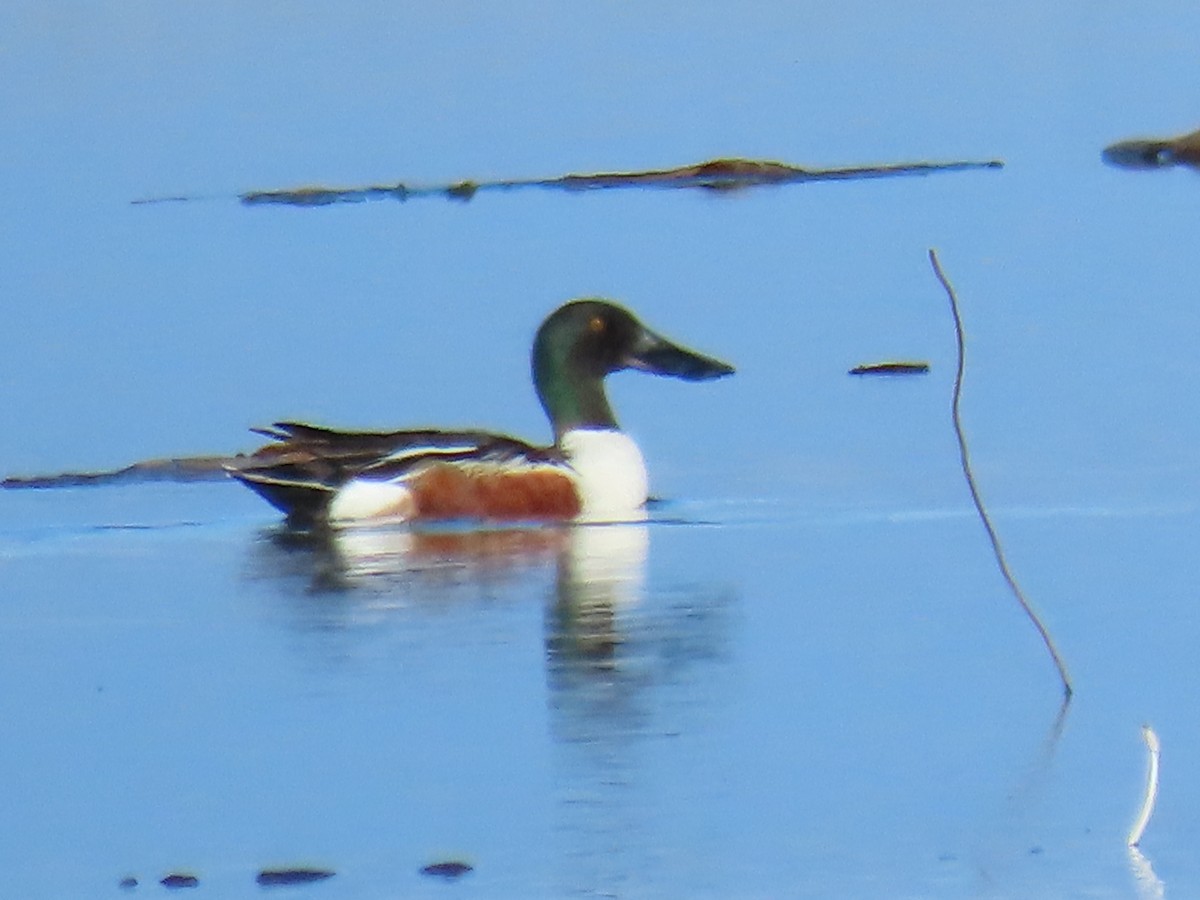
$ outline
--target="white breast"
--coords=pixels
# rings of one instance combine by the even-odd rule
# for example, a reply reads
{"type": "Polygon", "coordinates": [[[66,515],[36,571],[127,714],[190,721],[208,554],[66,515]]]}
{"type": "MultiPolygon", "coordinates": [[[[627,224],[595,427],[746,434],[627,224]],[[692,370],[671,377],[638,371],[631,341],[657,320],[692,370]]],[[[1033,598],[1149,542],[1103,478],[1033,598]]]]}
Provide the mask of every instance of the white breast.
{"type": "Polygon", "coordinates": [[[352,480],[338,489],[329,507],[328,516],[331,521],[347,523],[357,520],[375,520],[392,518],[402,520],[412,518],[416,512],[416,504],[409,489],[402,484],[364,480],[352,480]]]}
{"type": "Polygon", "coordinates": [[[643,457],[636,443],[622,431],[608,429],[574,429],[563,435],[559,445],[578,476],[582,507],[579,519],[587,521],[624,521],[643,518],[648,492],[648,477],[643,457]]]}

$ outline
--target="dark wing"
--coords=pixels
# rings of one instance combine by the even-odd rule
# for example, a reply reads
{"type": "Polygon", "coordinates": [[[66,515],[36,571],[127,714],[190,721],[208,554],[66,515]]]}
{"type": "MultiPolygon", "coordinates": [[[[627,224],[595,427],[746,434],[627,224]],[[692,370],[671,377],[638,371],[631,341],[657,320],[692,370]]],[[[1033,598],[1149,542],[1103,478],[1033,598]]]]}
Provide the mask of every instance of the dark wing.
{"type": "Polygon", "coordinates": [[[508,436],[485,432],[424,429],[388,432],[340,431],[299,423],[283,422],[255,431],[274,441],[226,468],[229,474],[260,494],[266,500],[286,514],[292,524],[311,524],[322,519],[337,489],[355,477],[383,481],[399,481],[429,462],[516,461],[563,463],[563,457],[553,448],[540,448],[508,436]]]}

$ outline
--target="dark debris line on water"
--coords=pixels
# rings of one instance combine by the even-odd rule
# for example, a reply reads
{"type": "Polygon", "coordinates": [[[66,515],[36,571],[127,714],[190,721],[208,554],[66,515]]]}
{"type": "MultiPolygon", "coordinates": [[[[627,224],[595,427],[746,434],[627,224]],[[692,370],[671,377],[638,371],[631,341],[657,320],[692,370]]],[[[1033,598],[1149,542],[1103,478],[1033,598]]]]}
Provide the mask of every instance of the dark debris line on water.
{"type": "Polygon", "coordinates": [[[849,370],[847,374],[856,375],[919,375],[928,374],[930,370],[929,363],[921,361],[887,361],[883,362],[861,364],[849,370]]]}
{"type": "Polygon", "coordinates": [[[298,868],[296,869],[263,869],[256,877],[256,883],[264,887],[291,886],[325,880],[333,877],[336,873],[332,871],[319,869],[298,868]]]}
{"type": "MultiPolygon", "coordinates": [[[[853,180],[933,174],[939,172],[1003,168],[1002,160],[901,163],[837,168],[808,168],[774,161],[727,158],[669,169],[565,175],[549,178],[478,181],[465,180],[446,185],[415,186],[402,183],[341,188],[320,186],[308,186],[290,189],[248,191],[239,195],[239,200],[246,205],[276,204],[309,207],[390,199],[400,201],[424,197],[440,197],[465,201],[484,191],[507,191],[532,188],[554,189],[572,192],[621,188],[665,189],[692,188],[722,192],[761,186],[774,186],[814,181],[853,180]]],[[[133,200],[134,205],[191,201],[197,197],[173,196],[133,200]]]]}
{"type": "Polygon", "coordinates": [[[199,879],[193,875],[185,873],[173,873],[166,876],[160,880],[160,884],[164,887],[170,889],[193,888],[198,887],[199,883],[199,879]]]}
{"type": "Polygon", "coordinates": [[[450,880],[454,880],[473,871],[473,865],[457,860],[450,860],[430,864],[423,867],[419,872],[423,875],[450,880]]]}
{"type": "Polygon", "coordinates": [[[0,481],[0,487],[7,489],[34,489],[71,487],[125,483],[143,483],[161,481],[180,483],[223,480],[227,477],[224,467],[235,464],[242,456],[197,456],[196,457],[162,458],[140,461],[118,469],[77,472],[68,472],[28,476],[9,476],[0,481]]]}

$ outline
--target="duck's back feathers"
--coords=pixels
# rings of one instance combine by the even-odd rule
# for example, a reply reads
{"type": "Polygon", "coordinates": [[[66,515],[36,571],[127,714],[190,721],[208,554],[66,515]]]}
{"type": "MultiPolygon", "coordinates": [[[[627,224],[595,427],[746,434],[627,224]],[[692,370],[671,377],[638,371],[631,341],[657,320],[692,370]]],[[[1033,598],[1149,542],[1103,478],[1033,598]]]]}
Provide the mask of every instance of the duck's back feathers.
{"type": "Polygon", "coordinates": [[[285,513],[293,524],[312,524],[329,518],[350,519],[389,516],[432,519],[463,518],[531,519],[570,518],[580,510],[573,472],[555,448],[540,448],[508,436],[485,432],[426,429],[389,432],[339,431],[298,423],[284,422],[256,431],[274,440],[227,471],[285,513]]]}

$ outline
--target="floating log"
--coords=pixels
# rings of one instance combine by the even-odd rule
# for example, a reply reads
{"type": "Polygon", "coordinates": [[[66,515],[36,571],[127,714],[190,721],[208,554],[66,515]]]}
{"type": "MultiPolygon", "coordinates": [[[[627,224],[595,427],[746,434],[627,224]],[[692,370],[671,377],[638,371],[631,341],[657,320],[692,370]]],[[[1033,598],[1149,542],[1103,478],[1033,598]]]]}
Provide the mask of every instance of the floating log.
{"type": "Polygon", "coordinates": [[[1168,168],[1179,165],[1183,165],[1200,168],[1200,130],[1173,138],[1134,139],[1118,142],[1104,149],[1101,157],[1106,163],[1115,167],[1140,170],[1168,168]]]}
{"type": "MultiPolygon", "coordinates": [[[[265,205],[269,204],[314,207],[379,200],[405,201],[422,197],[440,197],[467,202],[481,192],[539,188],[574,192],[622,188],[665,189],[689,188],[725,192],[761,186],[774,186],[816,181],[853,180],[903,176],[920,176],[943,172],[1003,168],[1001,160],[900,163],[836,168],[810,168],[774,161],[737,158],[723,158],[674,168],[623,172],[575,173],[550,178],[508,179],[489,181],[460,180],[449,184],[430,186],[411,185],[403,182],[352,187],[305,186],[285,189],[252,190],[237,196],[244,205],[265,205]]],[[[188,201],[201,198],[180,196],[132,200],[135,205],[188,201]]]]}

